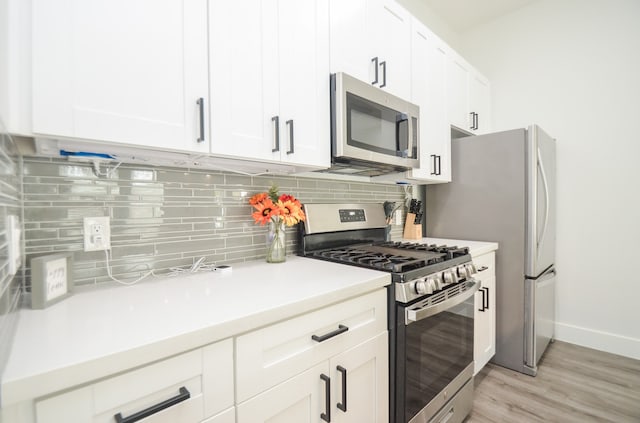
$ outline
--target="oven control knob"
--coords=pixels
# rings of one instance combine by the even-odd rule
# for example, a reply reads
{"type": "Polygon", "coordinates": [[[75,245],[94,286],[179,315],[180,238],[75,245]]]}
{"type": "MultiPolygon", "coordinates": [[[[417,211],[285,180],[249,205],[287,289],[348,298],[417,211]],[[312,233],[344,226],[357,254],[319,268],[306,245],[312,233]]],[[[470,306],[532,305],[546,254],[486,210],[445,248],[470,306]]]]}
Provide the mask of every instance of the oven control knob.
{"type": "Polygon", "coordinates": [[[469,273],[467,268],[463,265],[462,265],[457,268],[457,276],[461,279],[466,279],[470,277],[470,273],[469,273]]]}
{"type": "Polygon", "coordinates": [[[433,282],[433,290],[436,291],[441,289],[444,287],[444,283],[442,277],[439,275],[438,275],[431,279],[433,282]]]}
{"type": "Polygon", "coordinates": [[[447,285],[452,284],[457,282],[458,280],[456,273],[454,269],[450,269],[443,272],[443,274],[444,284],[447,285]]]}
{"type": "Polygon", "coordinates": [[[416,282],[415,286],[415,290],[417,294],[422,295],[427,295],[432,293],[438,289],[436,284],[432,278],[428,278],[424,279],[421,279],[416,282]]]}
{"type": "Polygon", "coordinates": [[[421,279],[415,282],[415,289],[416,293],[420,295],[424,295],[429,294],[428,289],[428,285],[426,281],[427,280],[421,279]]]}
{"type": "Polygon", "coordinates": [[[470,277],[478,272],[474,264],[472,263],[468,263],[464,265],[466,266],[467,272],[469,276],[470,277]]]}

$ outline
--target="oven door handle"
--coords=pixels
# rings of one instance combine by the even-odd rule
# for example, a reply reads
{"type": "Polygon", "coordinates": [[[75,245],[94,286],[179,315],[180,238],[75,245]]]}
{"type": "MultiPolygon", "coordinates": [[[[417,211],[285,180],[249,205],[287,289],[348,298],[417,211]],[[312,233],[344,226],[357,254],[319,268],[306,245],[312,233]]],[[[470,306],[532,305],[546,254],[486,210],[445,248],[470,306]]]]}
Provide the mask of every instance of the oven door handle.
{"type": "Polygon", "coordinates": [[[480,282],[476,280],[472,279],[468,281],[469,285],[467,289],[463,293],[456,296],[435,304],[426,306],[418,309],[411,309],[407,308],[405,311],[405,325],[415,322],[434,315],[465,302],[477,292],[480,286],[480,282]]]}

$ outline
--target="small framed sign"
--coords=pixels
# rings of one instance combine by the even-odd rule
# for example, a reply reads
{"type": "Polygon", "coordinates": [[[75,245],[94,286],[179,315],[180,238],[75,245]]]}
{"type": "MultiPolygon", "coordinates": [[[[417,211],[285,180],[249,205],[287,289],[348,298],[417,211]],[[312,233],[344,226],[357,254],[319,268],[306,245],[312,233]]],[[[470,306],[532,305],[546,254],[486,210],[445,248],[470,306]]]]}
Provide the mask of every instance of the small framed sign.
{"type": "Polygon", "coordinates": [[[73,277],[72,272],[73,258],[72,253],[62,253],[38,257],[31,259],[31,307],[34,309],[43,309],[64,299],[71,295],[73,286],[73,277]]]}

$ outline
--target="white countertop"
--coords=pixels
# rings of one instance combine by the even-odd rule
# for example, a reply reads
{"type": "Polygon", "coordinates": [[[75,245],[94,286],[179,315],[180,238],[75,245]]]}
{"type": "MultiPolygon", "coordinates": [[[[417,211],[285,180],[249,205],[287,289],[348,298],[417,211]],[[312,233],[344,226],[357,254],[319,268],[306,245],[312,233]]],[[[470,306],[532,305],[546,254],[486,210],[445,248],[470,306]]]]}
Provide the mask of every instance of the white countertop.
{"type": "Polygon", "coordinates": [[[478,256],[497,250],[499,247],[498,243],[494,242],[463,240],[436,238],[428,237],[414,240],[408,239],[403,239],[403,241],[410,242],[417,242],[431,244],[465,247],[469,247],[469,251],[472,257],[478,256]]]}
{"type": "Polygon", "coordinates": [[[10,357],[2,377],[0,405],[6,406],[100,378],[195,348],[386,286],[391,282],[388,273],[294,256],[281,264],[269,264],[258,261],[234,265],[230,273],[205,272],[184,276],[144,281],[132,286],[113,286],[84,289],[65,300],[44,310],[21,310],[10,357]]]}

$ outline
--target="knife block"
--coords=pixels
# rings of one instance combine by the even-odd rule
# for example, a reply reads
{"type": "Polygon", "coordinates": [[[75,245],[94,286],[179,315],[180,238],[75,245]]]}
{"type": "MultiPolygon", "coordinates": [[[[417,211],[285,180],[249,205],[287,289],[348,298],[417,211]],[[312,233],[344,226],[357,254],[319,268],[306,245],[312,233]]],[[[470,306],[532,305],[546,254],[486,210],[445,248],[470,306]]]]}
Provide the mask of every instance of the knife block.
{"type": "Polygon", "coordinates": [[[412,213],[407,213],[404,229],[403,238],[408,239],[422,239],[422,225],[414,223],[416,214],[412,213]]]}

